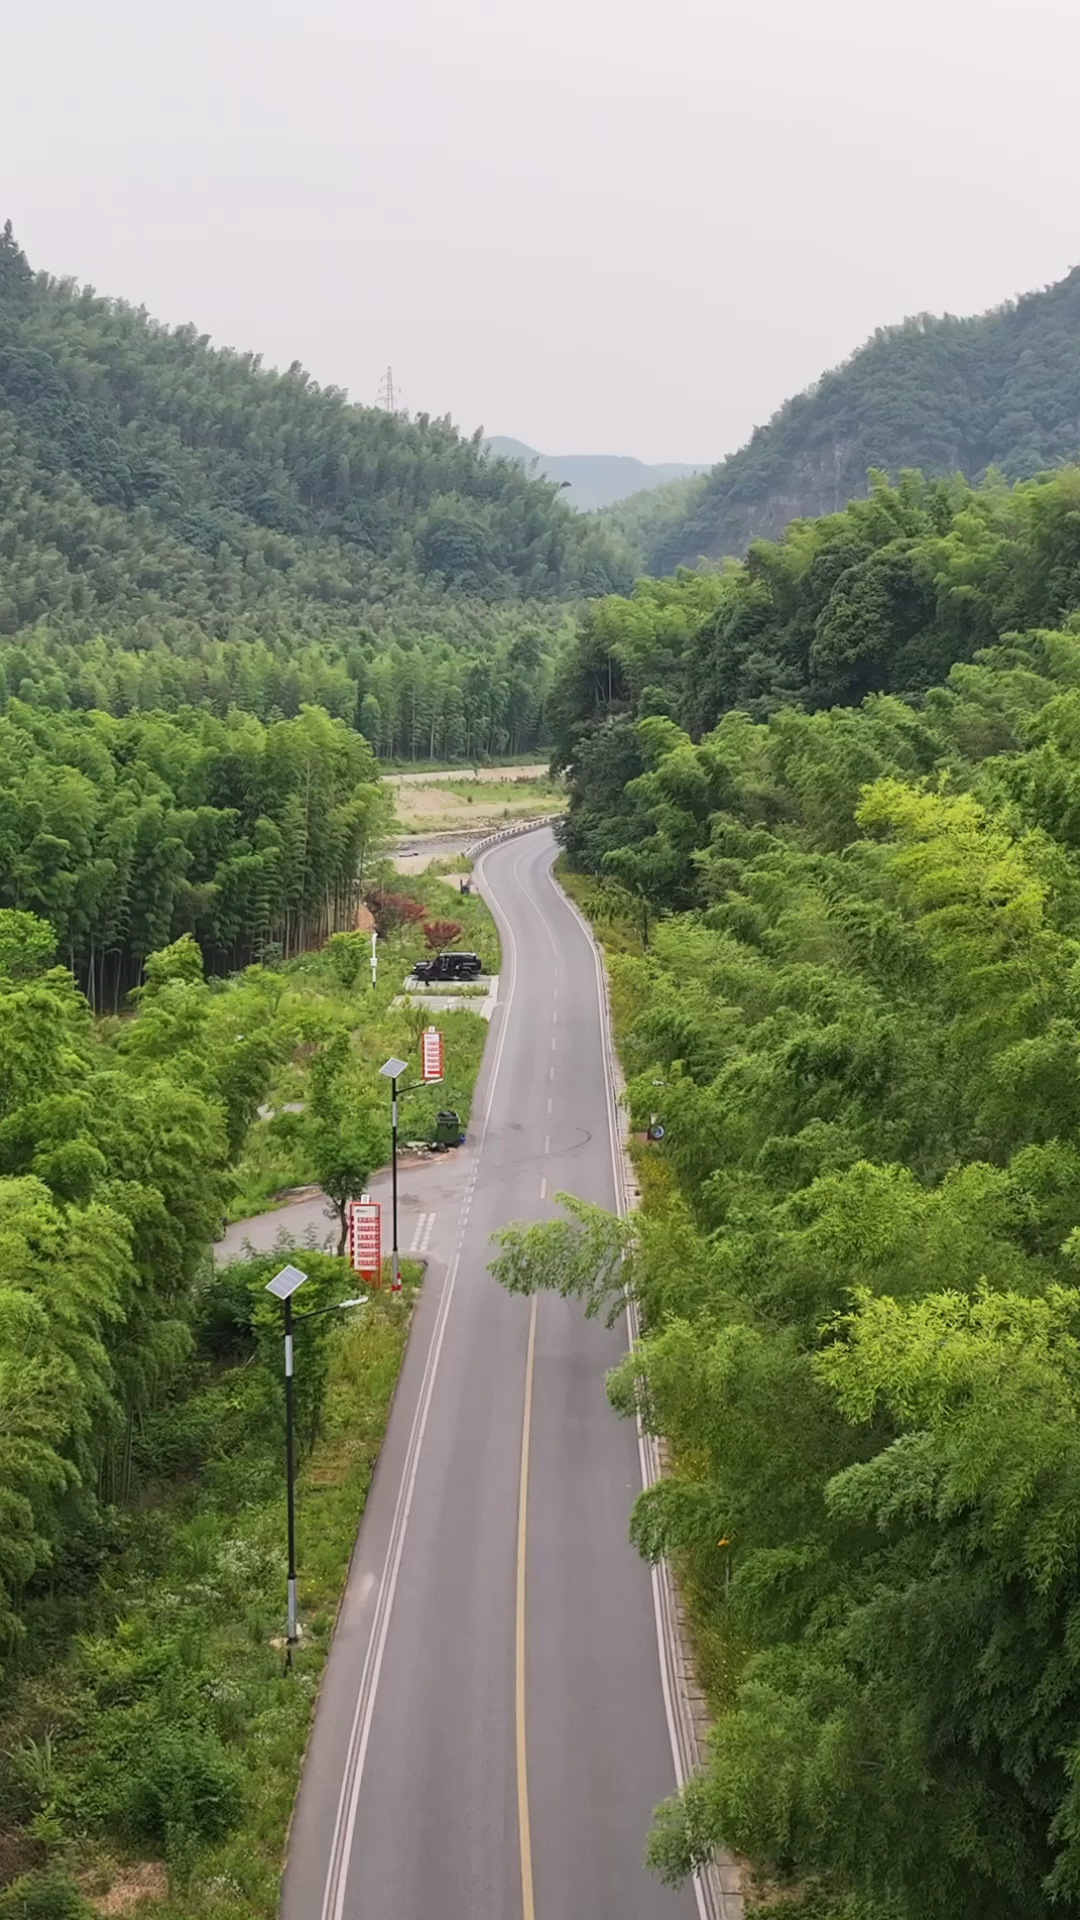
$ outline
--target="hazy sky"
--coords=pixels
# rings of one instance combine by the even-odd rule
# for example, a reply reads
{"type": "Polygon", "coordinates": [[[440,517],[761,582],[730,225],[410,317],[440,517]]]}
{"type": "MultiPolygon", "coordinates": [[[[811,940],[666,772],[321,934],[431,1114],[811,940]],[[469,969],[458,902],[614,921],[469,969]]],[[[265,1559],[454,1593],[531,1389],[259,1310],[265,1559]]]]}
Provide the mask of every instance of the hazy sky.
{"type": "Polygon", "coordinates": [[[3,0],[0,35],[5,76],[0,124],[0,221],[8,213],[33,263],[143,304],[170,323],[193,319],[218,342],[261,350],[268,364],[301,359],[314,375],[371,402],[389,362],[407,406],[521,438],[549,452],[628,452],[649,459],[713,460],[878,326],[919,310],[971,312],[1060,277],[1080,258],[1079,158],[1080,0],[552,0],[526,6],[512,0],[182,0],[3,0]]]}

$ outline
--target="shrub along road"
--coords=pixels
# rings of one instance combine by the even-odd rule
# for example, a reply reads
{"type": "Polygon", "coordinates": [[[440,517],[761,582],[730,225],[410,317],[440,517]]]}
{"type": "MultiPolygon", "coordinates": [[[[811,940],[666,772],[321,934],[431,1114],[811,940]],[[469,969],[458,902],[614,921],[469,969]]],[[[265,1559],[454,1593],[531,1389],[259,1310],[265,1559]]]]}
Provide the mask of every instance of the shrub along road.
{"type": "Polygon", "coordinates": [[[503,990],[480,1077],[469,1141],[445,1181],[426,1253],[430,1263],[320,1697],[291,1835],[281,1909],[289,1920],[487,1920],[615,1913],[623,1920],[690,1920],[695,1896],[662,1890],[641,1865],[653,1807],[675,1784],[648,1573],[627,1543],[627,1511],[639,1481],[635,1431],[611,1417],[603,1379],[625,1342],[558,1298],[510,1299],[487,1273],[491,1232],[511,1220],[550,1218],[553,1194],[562,1188],[609,1207],[616,1196],[612,1128],[594,955],[586,934],[549,876],[554,842],[545,830],[489,850],[476,865],[479,883],[497,916],[503,941],[503,990]]]}

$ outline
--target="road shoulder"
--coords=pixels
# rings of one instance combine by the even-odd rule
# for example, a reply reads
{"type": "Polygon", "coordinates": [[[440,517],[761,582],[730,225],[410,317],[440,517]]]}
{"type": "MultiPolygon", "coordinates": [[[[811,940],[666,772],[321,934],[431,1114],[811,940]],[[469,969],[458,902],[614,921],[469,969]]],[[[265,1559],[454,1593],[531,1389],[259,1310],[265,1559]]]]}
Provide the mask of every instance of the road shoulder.
{"type": "MultiPolygon", "coordinates": [[[[703,1768],[711,1723],[697,1676],[687,1616],[673,1572],[665,1560],[652,1569],[659,1650],[678,1789],[703,1768]]],[[[589,923],[567,890],[559,890],[581,922],[596,956],[612,1110],[612,1135],[617,1144],[619,1213],[624,1216],[639,1209],[642,1197],[629,1146],[628,1113],[623,1099],[626,1082],[615,1043],[609,978],[604,953],[589,923]]],[[[695,1877],[694,1888],[701,1920],[744,1920],[743,1872],[735,1856],[724,1851],[695,1877]]],[[[653,1485],[665,1470],[663,1446],[655,1437],[644,1434],[638,1425],[643,1486],[653,1485]]],[[[639,1332],[632,1303],[627,1307],[631,1341],[636,1341],[639,1332]]],[[[557,873],[551,872],[552,885],[559,885],[557,873]]]]}

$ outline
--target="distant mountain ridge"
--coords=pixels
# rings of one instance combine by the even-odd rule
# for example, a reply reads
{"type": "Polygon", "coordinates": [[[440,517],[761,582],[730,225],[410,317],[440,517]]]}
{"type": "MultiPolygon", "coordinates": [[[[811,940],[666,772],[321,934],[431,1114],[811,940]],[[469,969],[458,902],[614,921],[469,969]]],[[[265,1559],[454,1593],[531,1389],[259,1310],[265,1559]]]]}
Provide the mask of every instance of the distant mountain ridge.
{"type": "Polygon", "coordinates": [[[165,328],[140,310],[32,270],[7,221],[0,230],[0,515],[11,529],[0,549],[0,635],[74,603],[89,616],[121,614],[129,597],[147,582],[176,609],[182,577],[201,618],[229,623],[240,606],[289,605],[289,620],[361,624],[365,610],[411,593],[471,595],[487,601],[564,600],[629,584],[630,556],[516,462],[490,460],[448,420],[352,405],[340,388],[316,385],[297,361],[285,372],[264,370],[259,355],[216,348],[191,325],[165,328]],[[80,491],[58,515],[46,509],[58,481],[80,491]],[[84,513],[95,528],[79,549],[77,528],[84,513]]]}
{"type": "Polygon", "coordinates": [[[867,491],[867,470],[880,468],[894,478],[909,467],[933,478],[958,472],[975,481],[991,467],[1022,480],[1080,455],[1080,267],[1059,282],[975,318],[920,316],[880,330],[840,366],[788,402],[739,450],[712,469],[702,489],[693,491],[685,517],[656,525],[645,554],[650,572],[662,573],[704,557],[741,556],[754,538],[776,538],[790,520],[834,512],[867,491]]]}
{"type": "Polygon", "coordinates": [[[694,475],[705,470],[700,466],[683,463],[648,464],[630,456],[604,455],[546,455],[515,439],[504,436],[492,436],[483,443],[494,455],[517,461],[528,469],[536,461],[538,474],[566,488],[569,503],[585,511],[598,510],[623,500],[635,493],[694,475]]]}

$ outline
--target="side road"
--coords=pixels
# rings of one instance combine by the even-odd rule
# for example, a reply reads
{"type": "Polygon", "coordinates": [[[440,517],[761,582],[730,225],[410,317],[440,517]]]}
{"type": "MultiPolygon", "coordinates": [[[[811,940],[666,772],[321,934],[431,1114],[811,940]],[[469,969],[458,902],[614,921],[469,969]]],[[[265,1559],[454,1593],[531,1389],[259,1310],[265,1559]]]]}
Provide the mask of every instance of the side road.
{"type": "MultiPolygon", "coordinates": [[[[442,1156],[435,1155],[418,1163],[399,1162],[399,1234],[402,1253],[427,1258],[445,1258],[446,1240],[452,1212],[459,1205],[463,1176],[461,1150],[442,1156]]],[[[270,1251],[279,1244],[335,1251],[338,1226],[324,1196],[315,1192],[279,1208],[230,1225],[214,1249],[215,1263],[220,1266],[244,1257],[247,1251],[258,1253],[270,1251]]],[[[389,1251],[391,1182],[389,1169],[381,1169],[369,1181],[371,1195],[383,1204],[383,1251],[389,1251]]]]}

